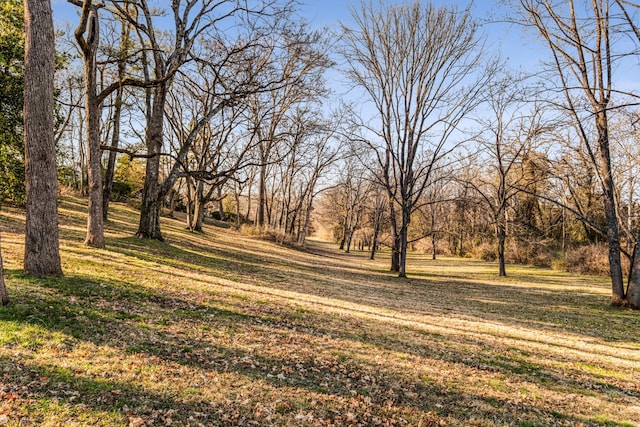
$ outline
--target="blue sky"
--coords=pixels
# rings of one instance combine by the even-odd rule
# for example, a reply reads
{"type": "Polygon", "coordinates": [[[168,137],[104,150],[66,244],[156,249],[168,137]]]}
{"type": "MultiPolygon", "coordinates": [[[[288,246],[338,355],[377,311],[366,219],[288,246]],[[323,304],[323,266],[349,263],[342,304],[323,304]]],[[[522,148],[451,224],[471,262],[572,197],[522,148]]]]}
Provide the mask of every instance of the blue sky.
{"type": "MultiPolygon", "coordinates": [[[[512,67],[517,68],[521,65],[528,66],[534,64],[542,52],[534,42],[530,42],[522,36],[520,30],[504,24],[497,24],[493,23],[483,25],[483,31],[487,33],[489,47],[495,51],[500,50],[503,58],[509,57],[512,67]]],[[[299,14],[309,21],[312,25],[319,28],[326,27],[336,30],[339,28],[339,21],[347,24],[351,22],[349,7],[354,4],[358,5],[360,0],[307,0],[301,5],[299,14]]],[[[70,4],[65,0],[52,0],[54,19],[59,23],[66,21],[74,27],[77,23],[77,14],[78,8],[70,4]]],[[[493,14],[501,14],[497,1],[477,0],[472,5],[472,13],[478,20],[483,21],[490,19],[493,14]]],[[[435,5],[447,5],[456,4],[461,8],[465,7],[470,2],[443,0],[432,0],[435,5]]],[[[390,4],[405,3],[405,0],[388,0],[383,4],[390,4]]],[[[162,4],[164,0],[158,0],[158,4],[162,4]]]]}

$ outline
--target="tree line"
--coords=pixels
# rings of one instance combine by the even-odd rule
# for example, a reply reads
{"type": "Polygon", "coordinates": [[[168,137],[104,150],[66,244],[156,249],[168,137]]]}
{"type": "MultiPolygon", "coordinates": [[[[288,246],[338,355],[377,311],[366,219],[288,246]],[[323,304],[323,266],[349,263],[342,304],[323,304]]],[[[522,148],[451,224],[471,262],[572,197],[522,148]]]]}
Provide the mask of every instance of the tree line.
{"type": "Polygon", "coordinates": [[[330,228],[343,250],[368,247],[372,259],[383,245],[391,250],[391,270],[406,278],[407,253],[418,245],[461,256],[489,245],[486,255],[495,256],[502,276],[509,255],[527,263],[574,245],[602,242],[606,244],[613,305],[640,307],[640,227],[636,214],[637,94],[616,75],[638,56],[637,4],[626,0],[569,1],[525,0],[505,2],[503,20],[536,36],[549,55],[537,70],[515,71],[490,48],[471,9],[420,2],[387,6],[365,1],[351,8],[351,21],[342,25],[338,34],[313,29],[298,16],[294,2],[283,0],[181,0],[162,9],[142,0],[69,0],[80,16],[74,27],[57,31],[57,50],[46,45],[48,87],[40,88],[28,68],[30,7],[27,1],[22,19],[19,1],[9,0],[1,8],[11,30],[0,37],[3,100],[1,128],[5,137],[0,145],[4,200],[26,204],[25,270],[32,274],[61,274],[54,203],[37,192],[55,193],[56,176],[88,197],[87,245],[104,249],[104,221],[109,219],[109,201],[121,194],[138,192],[140,213],[137,237],[163,240],[160,217],[163,208],[184,210],[188,229],[201,232],[205,214],[216,211],[218,217],[274,233],[278,241],[303,245],[315,222],[330,228]],[[30,146],[30,126],[45,115],[28,99],[31,89],[53,93],[46,101],[46,141],[30,146]],[[326,75],[338,68],[360,98],[336,102],[326,75]],[[25,28],[24,61],[18,48],[22,24],[25,28]]]}

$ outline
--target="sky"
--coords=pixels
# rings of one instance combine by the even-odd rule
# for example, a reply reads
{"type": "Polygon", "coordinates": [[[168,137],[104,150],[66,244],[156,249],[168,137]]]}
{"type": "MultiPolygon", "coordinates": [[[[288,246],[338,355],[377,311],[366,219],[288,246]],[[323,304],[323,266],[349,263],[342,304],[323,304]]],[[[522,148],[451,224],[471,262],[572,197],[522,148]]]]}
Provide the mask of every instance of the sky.
{"type": "MultiPolygon", "coordinates": [[[[522,36],[519,29],[503,24],[490,23],[482,25],[482,30],[486,33],[489,46],[494,51],[500,50],[504,58],[508,58],[515,65],[522,63],[529,65],[535,57],[539,56],[539,47],[522,36]]],[[[350,6],[359,4],[359,0],[303,0],[298,13],[315,27],[320,28],[327,27],[338,31],[340,22],[347,24],[351,24],[350,6]]],[[[78,20],[77,14],[78,8],[70,4],[65,0],[52,0],[54,19],[59,23],[66,21],[74,27],[78,20]]],[[[476,0],[472,5],[472,13],[477,20],[484,21],[491,19],[492,15],[500,14],[498,2],[490,0],[476,0]]],[[[463,8],[471,2],[466,1],[432,0],[435,5],[458,5],[459,8],[463,8]]],[[[392,4],[407,3],[403,0],[382,0],[383,4],[392,4]]],[[[168,4],[169,0],[157,0],[158,5],[164,2],[168,4]]]]}

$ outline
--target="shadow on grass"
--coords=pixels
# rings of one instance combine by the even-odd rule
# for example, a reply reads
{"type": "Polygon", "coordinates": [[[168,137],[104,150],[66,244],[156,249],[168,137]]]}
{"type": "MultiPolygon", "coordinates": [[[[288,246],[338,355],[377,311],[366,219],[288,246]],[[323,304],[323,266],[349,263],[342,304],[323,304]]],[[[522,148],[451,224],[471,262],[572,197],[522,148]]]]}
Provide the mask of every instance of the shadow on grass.
{"type": "MultiPolygon", "coordinates": [[[[391,408],[410,408],[426,413],[434,410],[438,417],[464,424],[471,405],[475,414],[504,424],[517,419],[552,425],[556,422],[572,425],[584,420],[549,409],[457,391],[395,371],[340,353],[329,359],[307,354],[289,358],[221,344],[217,341],[190,336],[179,329],[168,332],[165,327],[175,323],[188,322],[197,330],[229,330],[245,333],[257,333],[265,328],[273,339],[287,341],[294,331],[310,337],[331,336],[391,351],[420,355],[466,365],[524,376],[529,380],[543,384],[558,380],[536,373],[529,375],[532,366],[515,366],[513,360],[482,360],[483,354],[474,359],[473,353],[451,343],[446,355],[434,353],[434,348],[417,348],[404,341],[386,335],[389,331],[385,324],[374,321],[361,322],[362,333],[347,332],[325,314],[309,312],[309,317],[290,314],[282,306],[277,316],[247,314],[240,303],[215,306],[216,302],[196,303],[170,293],[166,296],[132,284],[113,281],[94,281],[82,276],[42,279],[29,278],[16,271],[9,271],[7,277],[24,285],[24,292],[16,297],[13,305],[0,310],[0,320],[29,324],[64,333],[76,339],[158,359],[164,365],[180,365],[213,373],[228,372],[274,388],[293,388],[304,391],[303,396],[318,394],[349,400],[363,395],[369,399],[371,417],[387,417],[391,408]]],[[[6,362],[9,387],[26,387],[39,399],[50,399],[52,390],[63,390],[55,397],[73,405],[83,404],[97,411],[106,411],[126,405],[147,417],[169,408],[181,414],[202,413],[202,421],[235,425],[251,420],[244,413],[245,420],[223,420],[218,412],[226,402],[211,402],[204,398],[174,393],[157,394],[144,387],[115,381],[90,378],[75,371],[54,366],[41,366],[22,361],[0,360],[6,362]],[[44,386],[41,378],[49,379],[44,386]]],[[[303,401],[279,409],[283,416],[305,408],[303,401]]],[[[325,409],[324,416],[331,417],[330,407],[325,409]]],[[[583,387],[585,384],[571,383],[570,387],[583,387]]],[[[253,420],[260,423],[261,418],[257,416],[253,420]]],[[[372,423],[372,418],[361,421],[372,423]]]]}
{"type": "MultiPolygon", "coordinates": [[[[554,332],[572,333],[613,343],[633,341],[634,331],[640,330],[640,318],[635,312],[609,307],[609,296],[588,292],[578,286],[568,286],[560,278],[547,276],[535,278],[520,273],[516,278],[488,281],[489,279],[456,277],[439,273],[415,273],[410,280],[399,279],[390,273],[373,273],[365,267],[348,263],[352,256],[340,255],[340,260],[349,266],[338,269],[333,265],[318,265],[305,260],[285,258],[277,254],[259,254],[218,246],[211,253],[211,248],[191,243],[188,249],[166,244],[143,242],[128,238],[114,240],[114,251],[152,263],[160,263],[179,268],[187,266],[199,271],[212,273],[223,278],[257,284],[262,287],[291,291],[323,298],[333,298],[347,302],[366,305],[382,310],[399,310],[405,313],[429,315],[452,313],[456,315],[515,327],[554,332]],[[544,287],[539,284],[566,285],[562,287],[544,287]],[[416,302],[407,307],[408,299],[416,302]],[[268,280],[278,277],[278,281],[268,280]],[[528,281],[533,285],[522,284],[528,281]]],[[[301,257],[309,254],[302,252],[301,257]]]]}

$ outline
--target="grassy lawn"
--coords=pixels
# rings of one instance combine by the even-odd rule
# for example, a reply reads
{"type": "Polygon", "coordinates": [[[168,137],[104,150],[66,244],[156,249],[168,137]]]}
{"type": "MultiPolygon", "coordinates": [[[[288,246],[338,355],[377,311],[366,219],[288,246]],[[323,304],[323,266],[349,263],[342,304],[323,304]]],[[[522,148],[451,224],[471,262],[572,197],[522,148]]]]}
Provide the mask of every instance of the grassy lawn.
{"type": "Polygon", "coordinates": [[[12,305],[0,309],[0,426],[153,426],[174,425],[311,426],[315,425],[510,426],[576,425],[640,426],[640,313],[609,308],[610,290],[607,280],[527,267],[508,266],[508,278],[498,278],[496,264],[457,259],[430,260],[428,256],[414,255],[409,259],[409,279],[401,280],[387,272],[388,255],[383,253],[378,261],[369,261],[363,253],[342,254],[333,245],[311,241],[307,251],[298,251],[243,236],[231,230],[207,226],[205,234],[190,234],[179,221],[163,218],[166,243],[134,239],[137,212],[115,203],[107,230],[107,251],[84,248],[85,208],[80,200],[64,198],[60,207],[62,278],[34,279],[21,274],[24,219],[20,211],[4,208],[0,215],[5,272],[12,305]]]}

